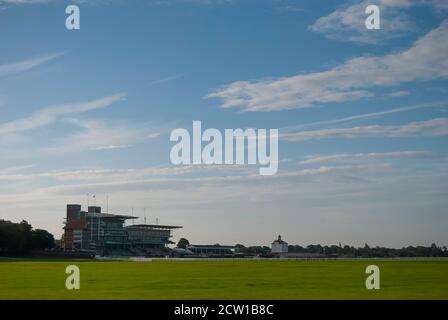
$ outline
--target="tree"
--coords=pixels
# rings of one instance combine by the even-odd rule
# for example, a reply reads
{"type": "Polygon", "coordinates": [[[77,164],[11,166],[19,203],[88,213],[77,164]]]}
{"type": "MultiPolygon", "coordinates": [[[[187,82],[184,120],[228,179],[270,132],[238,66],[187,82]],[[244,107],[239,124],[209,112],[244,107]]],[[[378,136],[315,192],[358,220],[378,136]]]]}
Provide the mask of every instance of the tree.
{"type": "Polygon", "coordinates": [[[9,221],[1,221],[1,227],[0,231],[1,237],[0,244],[2,251],[14,254],[21,254],[27,252],[31,247],[31,230],[32,228],[25,220],[20,223],[13,223],[9,221]]]}
{"type": "Polygon", "coordinates": [[[32,231],[32,248],[35,249],[51,249],[55,247],[55,240],[52,234],[45,230],[37,229],[32,231]]]}
{"type": "Polygon", "coordinates": [[[186,249],[188,245],[190,245],[189,241],[185,238],[181,238],[178,242],[177,247],[180,248],[186,249]]]}
{"type": "Polygon", "coordinates": [[[244,245],[240,244],[236,244],[235,247],[235,252],[240,253],[246,253],[248,251],[246,247],[244,245]]]}
{"type": "Polygon", "coordinates": [[[45,230],[33,230],[31,225],[26,220],[19,223],[15,223],[8,221],[0,220],[0,255],[22,256],[28,254],[31,250],[36,249],[50,248],[54,247],[54,237],[45,230]]]}

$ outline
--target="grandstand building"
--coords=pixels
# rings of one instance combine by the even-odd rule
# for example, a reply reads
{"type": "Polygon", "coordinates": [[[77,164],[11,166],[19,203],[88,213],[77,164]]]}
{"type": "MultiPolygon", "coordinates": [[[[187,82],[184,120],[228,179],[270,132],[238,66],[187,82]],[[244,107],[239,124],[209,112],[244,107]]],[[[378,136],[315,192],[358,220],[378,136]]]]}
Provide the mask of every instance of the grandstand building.
{"type": "Polygon", "coordinates": [[[216,244],[214,245],[188,245],[186,249],[193,254],[198,256],[205,257],[229,257],[234,256],[234,246],[228,246],[216,244]]]}
{"type": "Polygon", "coordinates": [[[101,212],[101,207],[92,206],[88,208],[87,212],[82,210],[81,205],[75,204],[69,204],[67,207],[67,213],[64,225],[63,245],[65,250],[74,251],[93,251],[97,254],[102,255],[136,255],[153,256],[164,255],[168,253],[167,246],[172,243],[170,240],[172,230],[182,228],[177,226],[147,225],[145,224],[125,226],[126,220],[132,220],[138,218],[131,216],[106,213],[101,212]]]}
{"type": "Polygon", "coordinates": [[[128,242],[132,251],[137,255],[144,255],[149,253],[162,255],[166,252],[166,248],[168,244],[175,244],[170,240],[171,236],[172,230],[180,228],[182,227],[177,226],[155,225],[141,224],[136,225],[130,225],[125,227],[126,232],[128,236],[128,242]]]}

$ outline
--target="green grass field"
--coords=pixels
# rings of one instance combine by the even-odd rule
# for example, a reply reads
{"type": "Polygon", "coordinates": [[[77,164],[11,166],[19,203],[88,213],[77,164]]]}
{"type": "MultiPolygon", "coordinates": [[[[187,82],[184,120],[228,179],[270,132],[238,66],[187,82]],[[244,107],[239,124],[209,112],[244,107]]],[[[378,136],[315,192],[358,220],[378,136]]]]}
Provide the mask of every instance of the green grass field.
{"type": "Polygon", "coordinates": [[[448,261],[274,261],[269,260],[251,261],[160,261],[138,262],[125,261],[97,262],[66,261],[66,262],[0,260],[0,299],[448,299],[448,261]],[[71,264],[79,266],[81,273],[81,290],[70,291],[65,288],[65,267],[71,264]],[[364,284],[367,276],[364,272],[368,264],[379,265],[381,272],[381,290],[367,290],[364,284]]]}

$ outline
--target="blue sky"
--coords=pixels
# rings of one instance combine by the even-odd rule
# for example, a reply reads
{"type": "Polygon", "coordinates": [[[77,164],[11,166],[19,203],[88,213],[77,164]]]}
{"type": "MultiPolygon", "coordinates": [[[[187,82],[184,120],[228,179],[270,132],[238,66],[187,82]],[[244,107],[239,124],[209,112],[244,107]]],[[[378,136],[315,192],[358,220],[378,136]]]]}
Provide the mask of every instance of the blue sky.
{"type": "Polygon", "coordinates": [[[279,233],[290,243],[337,243],[400,246],[410,244],[448,244],[447,228],[448,42],[448,5],[442,0],[394,0],[370,1],[381,8],[381,30],[367,30],[364,26],[366,1],[211,0],[105,1],[0,0],[0,190],[1,218],[17,221],[25,219],[60,236],[66,203],[86,203],[86,193],[96,194],[97,204],[105,207],[107,193],[111,212],[130,213],[141,216],[145,207],[149,221],[185,226],[175,236],[186,236],[193,243],[268,244],[279,233]],[[176,128],[191,128],[193,120],[201,120],[204,128],[279,128],[279,174],[271,177],[259,177],[257,166],[173,167],[170,163],[170,131],[176,128]],[[68,31],[65,27],[65,6],[76,2],[81,8],[81,30],[68,31]]]}

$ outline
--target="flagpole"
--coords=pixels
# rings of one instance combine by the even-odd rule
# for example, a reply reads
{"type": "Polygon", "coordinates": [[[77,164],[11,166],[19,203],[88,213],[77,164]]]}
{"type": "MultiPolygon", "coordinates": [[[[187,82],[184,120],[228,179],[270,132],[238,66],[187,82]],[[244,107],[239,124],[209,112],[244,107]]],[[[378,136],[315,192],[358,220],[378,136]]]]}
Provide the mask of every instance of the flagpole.
{"type": "MultiPolygon", "coordinates": [[[[90,197],[90,193],[87,193],[87,201],[86,220],[89,212],[90,197]]],[[[93,239],[93,217],[91,217],[91,242],[93,239]]],[[[86,222],[87,224],[87,219],[86,222]]]]}

